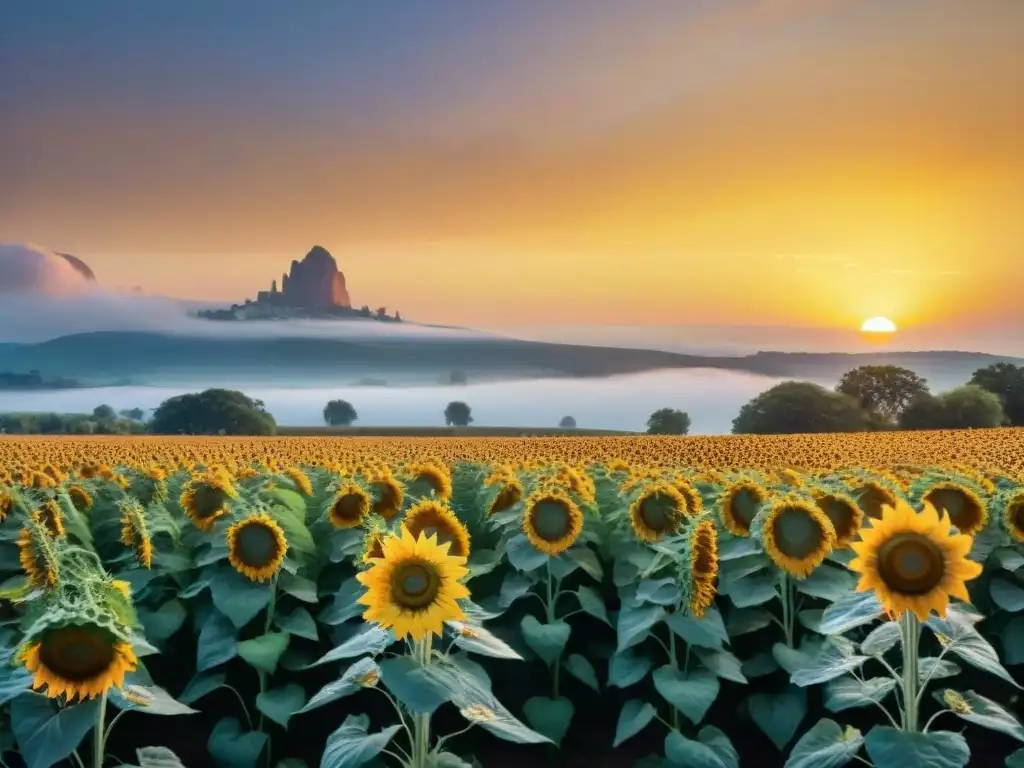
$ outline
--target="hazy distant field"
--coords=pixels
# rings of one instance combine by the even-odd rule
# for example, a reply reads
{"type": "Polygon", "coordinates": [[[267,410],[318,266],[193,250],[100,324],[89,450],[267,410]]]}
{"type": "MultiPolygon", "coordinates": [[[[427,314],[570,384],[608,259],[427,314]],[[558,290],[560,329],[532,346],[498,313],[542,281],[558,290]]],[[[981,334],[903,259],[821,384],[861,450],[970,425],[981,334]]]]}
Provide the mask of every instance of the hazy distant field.
{"type": "Polygon", "coordinates": [[[381,427],[363,426],[336,427],[283,426],[278,428],[278,434],[282,436],[346,436],[427,437],[514,437],[541,436],[616,436],[640,434],[636,432],[610,430],[582,429],[502,427],[481,426],[457,427],[430,426],[416,427],[388,426],[381,427]]]}

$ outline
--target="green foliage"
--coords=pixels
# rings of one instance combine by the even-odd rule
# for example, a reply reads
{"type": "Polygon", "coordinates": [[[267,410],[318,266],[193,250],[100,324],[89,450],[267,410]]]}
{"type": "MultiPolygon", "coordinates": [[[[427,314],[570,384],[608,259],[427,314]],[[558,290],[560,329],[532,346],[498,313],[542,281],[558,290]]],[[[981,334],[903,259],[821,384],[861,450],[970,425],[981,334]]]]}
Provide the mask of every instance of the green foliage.
{"type": "Polygon", "coordinates": [[[1024,425],[1024,368],[1010,363],[1001,362],[976,370],[968,383],[979,386],[999,397],[1003,406],[1006,417],[1007,423],[1014,426],[1024,425]]]}
{"type": "Polygon", "coordinates": [[[738,434],[780,434],[854,432],[868,429],[871,423],[869,416],[852,397],[825,389],[819,385],[807,382],[790,381],[781,383],[763,392],[742,407],[739,414],[733,421],[732,432],[738,434]]]}
{"type": "Polygon", "coordinates": [[[648,419],[646,433],[654,435],[684,435],[688,434],[691,424],[690,416],[685,412],[669,408],[662,408],[652,413],[648,419]]]}
{"type": "Polygon", "coordinates": [[[339,399],[328,401],[323,410],[323,419],[326,424],[332,426],[348,426],[355,422],[358,418],[357,412],[352,404],[347,401],[339,399]]]}
{"type": "Polygon", "coordinates": [[[446,407],[444,412],[445,422],[447,426],[457,426],[462,427],[467,426],[473,422],[470,406],[464,402],[460,401],[452,401],[446,407]]]}
{"type": "Polygon", "coordinates": [[[844,374],[835,390],[852,398],[858,402],[863,409],[888,421],[895,422],[906,408],[915,398],[928,393],[927,382],[911,370],[893,365],[869,365],[856,368],[844,374]]]}
{"type": "Polygon", "coordinates": [[[151,433],[165,435],[185,434],[190,435],[273,435],[276,431],[276,423],[260,401],[252,399],[237,391],[215,388],[211,388],[202,392],[179,395],[164,401],[154,412],[148,428],[151,433]]]}

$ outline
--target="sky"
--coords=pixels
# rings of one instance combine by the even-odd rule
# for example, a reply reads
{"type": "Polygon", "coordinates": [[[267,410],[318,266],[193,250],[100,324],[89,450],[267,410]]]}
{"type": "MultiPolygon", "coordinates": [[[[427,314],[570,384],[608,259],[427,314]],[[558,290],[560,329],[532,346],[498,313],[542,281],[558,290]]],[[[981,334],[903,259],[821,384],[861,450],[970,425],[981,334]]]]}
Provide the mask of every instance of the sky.
{"type": "Polygon", "coordinates": [[[196,300],[233,302],[255,294],[317,243],[329,249],[345,273],[353,303],[399,309],[406,318],[484,328],[712,325],[852,329],[868,316],[885,315],[927,339],[951,332],[1003,335],[1021,326],[1019,291],[1024,281],[1024,63],[1024,3],[1019,0],[564,0],[442,0],[374,3],[181,0],[170,2],[24,0],[0,4],[0,242],[29,242],[84,258],[103,284],[196,300]]]}

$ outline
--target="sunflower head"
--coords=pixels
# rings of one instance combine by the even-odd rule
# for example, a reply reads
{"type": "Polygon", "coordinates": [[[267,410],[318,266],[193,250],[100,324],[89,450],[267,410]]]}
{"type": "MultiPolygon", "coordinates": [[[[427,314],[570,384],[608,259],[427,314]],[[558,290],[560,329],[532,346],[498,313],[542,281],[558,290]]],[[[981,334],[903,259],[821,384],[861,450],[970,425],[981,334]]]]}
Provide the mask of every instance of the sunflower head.
{"type": "Polygon", "coordinates": [[[133,499],[128,499],[117,502],[121,513],[121,531],[120,542],[133,550],[137,560],[141,566],[148,569],[152,564],[153,548],[148,529],[145,512],[139,503],[133,499]]]}
{"type": "Polygon", "coordinates": [[[719,498],[719,512],[722,523],[729,532],[736,536],[743,537],[749,536],[751,526],[767,497],[767,492],[758,482],[751,480],[741,480],[727,487],[719,498]]]}
{"type": "Polygon", "coordinates": [[[557,556],[571,547],[582,532],[583,524],[583,515],[575,501],[565,492],[554,488],[541,488],[532,493],[525,503],[522,525],[525,534],[534,548],[551,556],[557,556]]]}
{"type": "Polygon", "coordinates": [[[874,590],[888,614],[898,616],[909,610],[924,622],[933,609],[940,617],[945,617],[950,596],[969,601],[965,583],[981,574],[982,566],[966,558],[974,541],[970,536],[952,533],[949,518],[926,502],[920,513],[916,513],[905,501],[900,500],[894,506],[883,508],[882,516],[869,528],[863,528],[860,533],[861,539],[851,545],[857,556],[849,564],[850,570],[860,574],[857,591],[874,590]]]}
{"type": "Polygon", "coordinates": [[[706,518],[694,520],[684,531],[684,544],[680,561],[679,580],[682,588],[685,611],[697,618],[702,617],[713,603],[715,597],[718,572],[718,559],[717,532],[712,521],[706,518]]]}
{"type": "Polygon", "coordinates": [[[266,513],[257,513],[244,518],[236,522],[229,527],[226,534],[229,561],[233,567],[251,581],[258,582],[268,581],[277,573],[281,566],[288,548],[287,541],[283,530],[277,522],[266,513]]]}
{"type": "Polygon", "coordinates": [[[371,514],[367,519],[365,525],[365,532],[363,538],[363,547],[360,562],[364,564],[368,564],[375,560],[383,557],[383,543],[386,538],[393,535],[383,518],[371,514]]]}
{"type": "Polygon", "coordinates": [[[366,587],[366,593],[357,601],[367,607],[363,615],[365,620],[392,630],[398,639],[424,640],[443,633],[444,622],[464,619],[465,615],[458,601],[469,597],[469,591],[461,581],[468,574],[464,558],[448,554],[449,544],[439,544],[436,537],[423,535],[414,537],[403,524],[399,535],[387,537],[382,543],[382,557],[373,559],[369,568],[356,574],[357,580],[366,587]]]}
{"type": "Polygon", "coordinates": [[[326,514],[328,520],[334,528],[343,529],[356,528],[362,525],[365,517],[370,513],[373,501],[370,492],[357,482],[348,482],[341,486],[328,503],[326,514]]]}
{"type": "Polygon", "coordinates": [[[795,578],[802,579],[811,574],[831,551],[836,540],[836,532],[828,517],[816,504],[798,497],[787,496],[778,500],[768,508],[763,518],[758,520],[763,548],[776,566],[795,578]]]}
{"type": "Polygon", "coordinates": [[[690,517],[696,517],[702,514],[703,510],[703,497],[689,480],[681,476],[677,476],[673,481],[674,488],[680,492],[686,501],[686,505],[687,511],[690,517]]]}
{"type": "Polygon", "coordinates": [[[180,504],[194,525],[202,531],[211,531],[217,519],[230,514],[228,503],[238,495],[228,471],[212,468],[201,474],[194,475],[180,498],[180,504]]]}
{"type": "Polygon", "coordinates": [[[846,494],[835,492],[828,492],[815,495],[815,501],[817,505],[830,521],[836,533],[836,540],[832,548],[837,549],[847,548],[856,537],[863,523],[864,514],[854,499],[846,494]]]}
{"type": "Polygon", "coordinates": [[[63,537],[66,531],[64,521],[64,513],[57,501],[53,499],[45,501],[37,511],[36,513],[46,526],[49,533],[52,537],[57,538],[63,537]]]}
{"type": "Polygon", "coordinates": [[[404,473],[408,480],[406,484],[406,490],[410,496],[420,498],[428,498],[445,503],[452,497],[452,481],[450,473],[447,469],[428,462],[407,464],[404,468],[404,473]]]}
{"type": "Polygon", "coordinates": [[[59,554],[63,540],[52,537],[41,515],[35,513],[26,520],[19,532],[17,543],[19,551],[19,561],[30,585],[53,590],[60,582],[60,561],[59,554]]]}
{"type": "Polygon", "coordinates": [[[94,503],[92,498],[86,489],[81,486],[76,484],[71,486],[67,489],[68,496],[75,509],[81,512],[85,512],[91,509],[94,503]]]}
{"type": "Polygon", "coordinates": [[[292,480],[295,485],[298,492],[305,496],[311,496],[313,493],[312,485],[307,475],[298,467],[289,467],[285,469],[284,474],[292,480]]]}
{"type": "Polygon", "coordinates": [[[485,501],[488,517],[510,510],[522,501],[524,497],[524,486],[512,471],[506,469],[491,475],[485,483],[485,501]]]}
{"type": "Polygon", "coordinates": [[[430,500],[424,500],[411,507],[405,515],[404,525],[415,538],[420,535],[435,536],[440,544],[449,544],[449,554],[461,557],[468,557],[470,549],[470,535],[464,524],[458,519],[453,511],[442,503],[430,500]]]}
{"type": "Polygon", "coordinates": [[[0,488],[0,522],[4,521],[14,508],[14,500],[13,495],[8,491],[0,488]]]}
{"type": "Polygon", "coordinates": [[[880,519],[885,507],[892,507],[896,505],[898,498],[895,492],[878,480],[869,480],[865,482],[853,483],[852,493],[858,505],[866,516],[873,519],[880,519]]]}
{"type": "Polygon", "coordinates": [[[937,511],[946,513],[954,527],[961,533],[971,536],[977,535],[987,524],[989,517],[986,503],[974,491],[967,487],[954,482],[942,481],[931,486],[922,496],[922,501],[934,507],[937,511]]]}
{"type": "Polygon", "coordinates": [[[1024,491],[1017,491],[1006,495],[1002,507],[1002,513],[999,518],[1003,528],[1010,538],[1018,543],[1024,543],[1024,491]]]}
{"type": "Polygon", "coordinates": [[[643,488],[629,506],[628,513],[630,523],[637,537],[645,542],[654,542],[677,531],[688,515],[688,508],[686,499],[676,487],[664,481],[659,481],[643,488]]]}
{"type": "Polygon", "coordinates": [[[373,497],[373,501],[371,509],[372,513],[390,522],[399,516],[404,505],[404,490],[402,484],[389,472],[378,472],[371,477],[370,486],[373,497]]]}

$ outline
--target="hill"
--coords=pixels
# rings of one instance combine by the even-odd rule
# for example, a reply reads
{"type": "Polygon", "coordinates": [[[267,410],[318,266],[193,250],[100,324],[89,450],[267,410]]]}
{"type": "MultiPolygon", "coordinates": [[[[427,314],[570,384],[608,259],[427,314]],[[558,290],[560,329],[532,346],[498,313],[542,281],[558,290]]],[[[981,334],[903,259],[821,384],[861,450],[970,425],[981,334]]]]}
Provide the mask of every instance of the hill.
{"type": "Polygon", "coordinates": [[[283,386],[335,385],[363,378],[428,383],[453,370],[463,371],[470,379],[536,377],[602,377],[663,369],[715,368],[775,377],[833,381],[856,365],[889,363],[912,368],[939,390],[966,381],[975,369],[1003,360],[1021,364],[1024,359],[965,352],[885,352],[856,354],[762,352],[749,356],[713,357],[650,350],[548,343],[499,338],[452,339],[427,337],[327,338],[203,338],[151,333],[99,332],[64,336],[46,342],[26,344],[0,344],[0,370],[42,372],[45,376],[72,378],[84,384],[108,383],[113,380],[136,384],[167,385],[198,381],[271,382],[283,386]]]}

